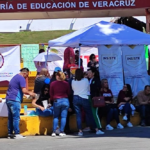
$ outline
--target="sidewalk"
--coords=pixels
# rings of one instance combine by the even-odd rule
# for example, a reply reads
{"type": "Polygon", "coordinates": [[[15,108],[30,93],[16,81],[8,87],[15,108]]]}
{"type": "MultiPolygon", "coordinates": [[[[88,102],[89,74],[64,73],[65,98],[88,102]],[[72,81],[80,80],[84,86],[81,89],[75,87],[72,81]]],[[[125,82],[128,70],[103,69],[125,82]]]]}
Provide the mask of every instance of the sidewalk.
{"type": "Polygon", "coordinates": [[[106,130],[105,135],[96,136],[95,134],[87,133],[82,137],[78,137],[75,133],[75,135],[68,135],[65,137],[54,137],[56,138],[49,136],[29,136],[25,139],[16,140],[8,139],[0,139],[0,150],[149,150],[150,148],[150,127],[135,127],[133,128],[126,128],[122,130],[115,129],[114,131],[107,131],[106,130]]]}

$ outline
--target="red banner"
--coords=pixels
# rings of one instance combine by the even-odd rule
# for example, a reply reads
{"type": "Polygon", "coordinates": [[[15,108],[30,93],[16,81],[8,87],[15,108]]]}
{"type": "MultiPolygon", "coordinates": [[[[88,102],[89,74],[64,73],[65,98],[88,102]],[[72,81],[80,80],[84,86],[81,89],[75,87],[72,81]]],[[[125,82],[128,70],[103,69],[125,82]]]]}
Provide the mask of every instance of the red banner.
{"type": "Polygon", "coordinates": [[[55,11],[74,10],[92,10],[97,9],[101,10],[110,9],[118,9],[122,8],[126,9],[131,8],[149,8],[150,6],[150,0],[85,0],[43,0],[5,0],[7,1],[2,0],[2,1],[0,0],[0,12],[23,12],[42,11],[55,11]]]}

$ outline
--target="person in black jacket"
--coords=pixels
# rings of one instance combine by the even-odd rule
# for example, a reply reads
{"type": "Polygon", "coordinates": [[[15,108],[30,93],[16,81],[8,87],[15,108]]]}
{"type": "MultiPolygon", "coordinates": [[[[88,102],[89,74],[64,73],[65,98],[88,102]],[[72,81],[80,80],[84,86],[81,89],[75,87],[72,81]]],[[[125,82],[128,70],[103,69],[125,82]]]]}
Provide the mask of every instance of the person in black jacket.
{"type": "Polygon", "coordinates": [[[100,80],[99,73],[96,68],[92,67],[89,69],[88,70],[88,76],[90,84],[90,90],[91,98],[98,96],[99,96],[99,92],[101,88],[101,84],[100,80]]]}
{"type": "MultiPolygon", "coordinates": [[[[90,85],[90,96],[91,94],[90,99],[91,103],[92,102],[92,98],[95,97],[100,96],[101,83],[100,80],[99,73],[96,68],[92,67],[88,70],[88,74],[90,85]]],[[[98,108],[96,108],[92,107],[92,110],[95,121],[96,122],[97,128],[101,129],[102,128],[100,120],[98,114],[98,108]]],[[[102,135],[103,134],[105,133],[101,130],[100,129],[102,135]]],[[[91,104],[92,106],[92,103],[91,104]]]]}

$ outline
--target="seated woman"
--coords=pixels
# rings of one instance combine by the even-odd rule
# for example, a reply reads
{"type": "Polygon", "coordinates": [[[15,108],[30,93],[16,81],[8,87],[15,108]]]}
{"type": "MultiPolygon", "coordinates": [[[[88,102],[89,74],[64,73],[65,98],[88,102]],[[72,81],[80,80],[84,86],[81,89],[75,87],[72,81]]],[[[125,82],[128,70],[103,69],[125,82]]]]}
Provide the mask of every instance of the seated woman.
{"type": "Polygon", "coordinates": [[[123,88],[119,93],[117,103],[119,108],[123,107],[122,108],[122,111],[124,114],[123,120],[128,122],[127,125],[129,127],[133,127],[132,123],[130,121],[131,109],[130,102],[132,98],[132,96],[130,92],[129,92],[126,83],[123,87],[123,88]]]}
{"type": "Polygon", "coordinates": [[[50,100],[49,89],[49,85],[45,84],[42,89],[41,92],[40,97],[38,99],[34,99],[32,100],[32,104],[35,108],[36,106],[36,115],[45,117],[50,116],[54,115],[53,114],[53,107],[51,107],[50,100]]]}
{"type": "Polygon", "coordinates": [[[119,115],[118,110],[116,105],[111,105],[114,104],[112,91],[109,88],[107,79],[104,79],[100,82],[102,83],[102,87],[100,92],[103,97],[104,97],[105,101],[106,104],[104,108],[102,108],[100,109],[104,111],[101,113],[105,113],[107,116],[107,121],[106,130],[111,130],[115,129],[110,125],[110,123],[114,116],[114,120],[115,119],[117,123],[117,127],[118,129],[122,129],[124,128],[120,122],[119,119],[119,115]]]}
{"type": "MultiPolygon", "coordinates": [[[[126,84],[127,88],[127,90],[129,97],[131,97],[130,101],[128,102],[131,102],[133,97],[131,86],[128,84],[126,84]]],[[[130,103],[131,111],[131,115],[134,116],[134,113],[136,109],[134,105],[130,103]]],[[[121,115],[122,113],[122,112],[124,105],[122,105],[119,107],[120,113],[121,115]]]]}

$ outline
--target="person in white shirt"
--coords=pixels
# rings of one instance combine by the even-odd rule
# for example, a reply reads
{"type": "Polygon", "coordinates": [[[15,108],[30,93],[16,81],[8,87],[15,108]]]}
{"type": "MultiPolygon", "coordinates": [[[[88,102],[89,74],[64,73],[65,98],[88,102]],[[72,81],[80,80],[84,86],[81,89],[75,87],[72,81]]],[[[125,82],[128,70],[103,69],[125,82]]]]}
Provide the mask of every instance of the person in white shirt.
{"type": "Polygon", "coordinates": [[[75,110],[76,116],[77,126],[79,131],[78,134],[80,136],[84,135],[83,134],[82,130],[81,113],[81,108],[83,108],[85,112],[86,116],[86,121],[88,126],[90,126],[94,129],[96,130],[96,134],[102,134],[100,130],[98,130],[97,126],[96,128],[96,124],[93,116],[91,107],[90,102],[88,98],[89,93],[90,91],[90,87],[88,79],[84,78],[82,69],[77,69],[75,73],[75,80],[72,81],[72,88],[74,92],[73,101],[73,105],[75,110]]]}

